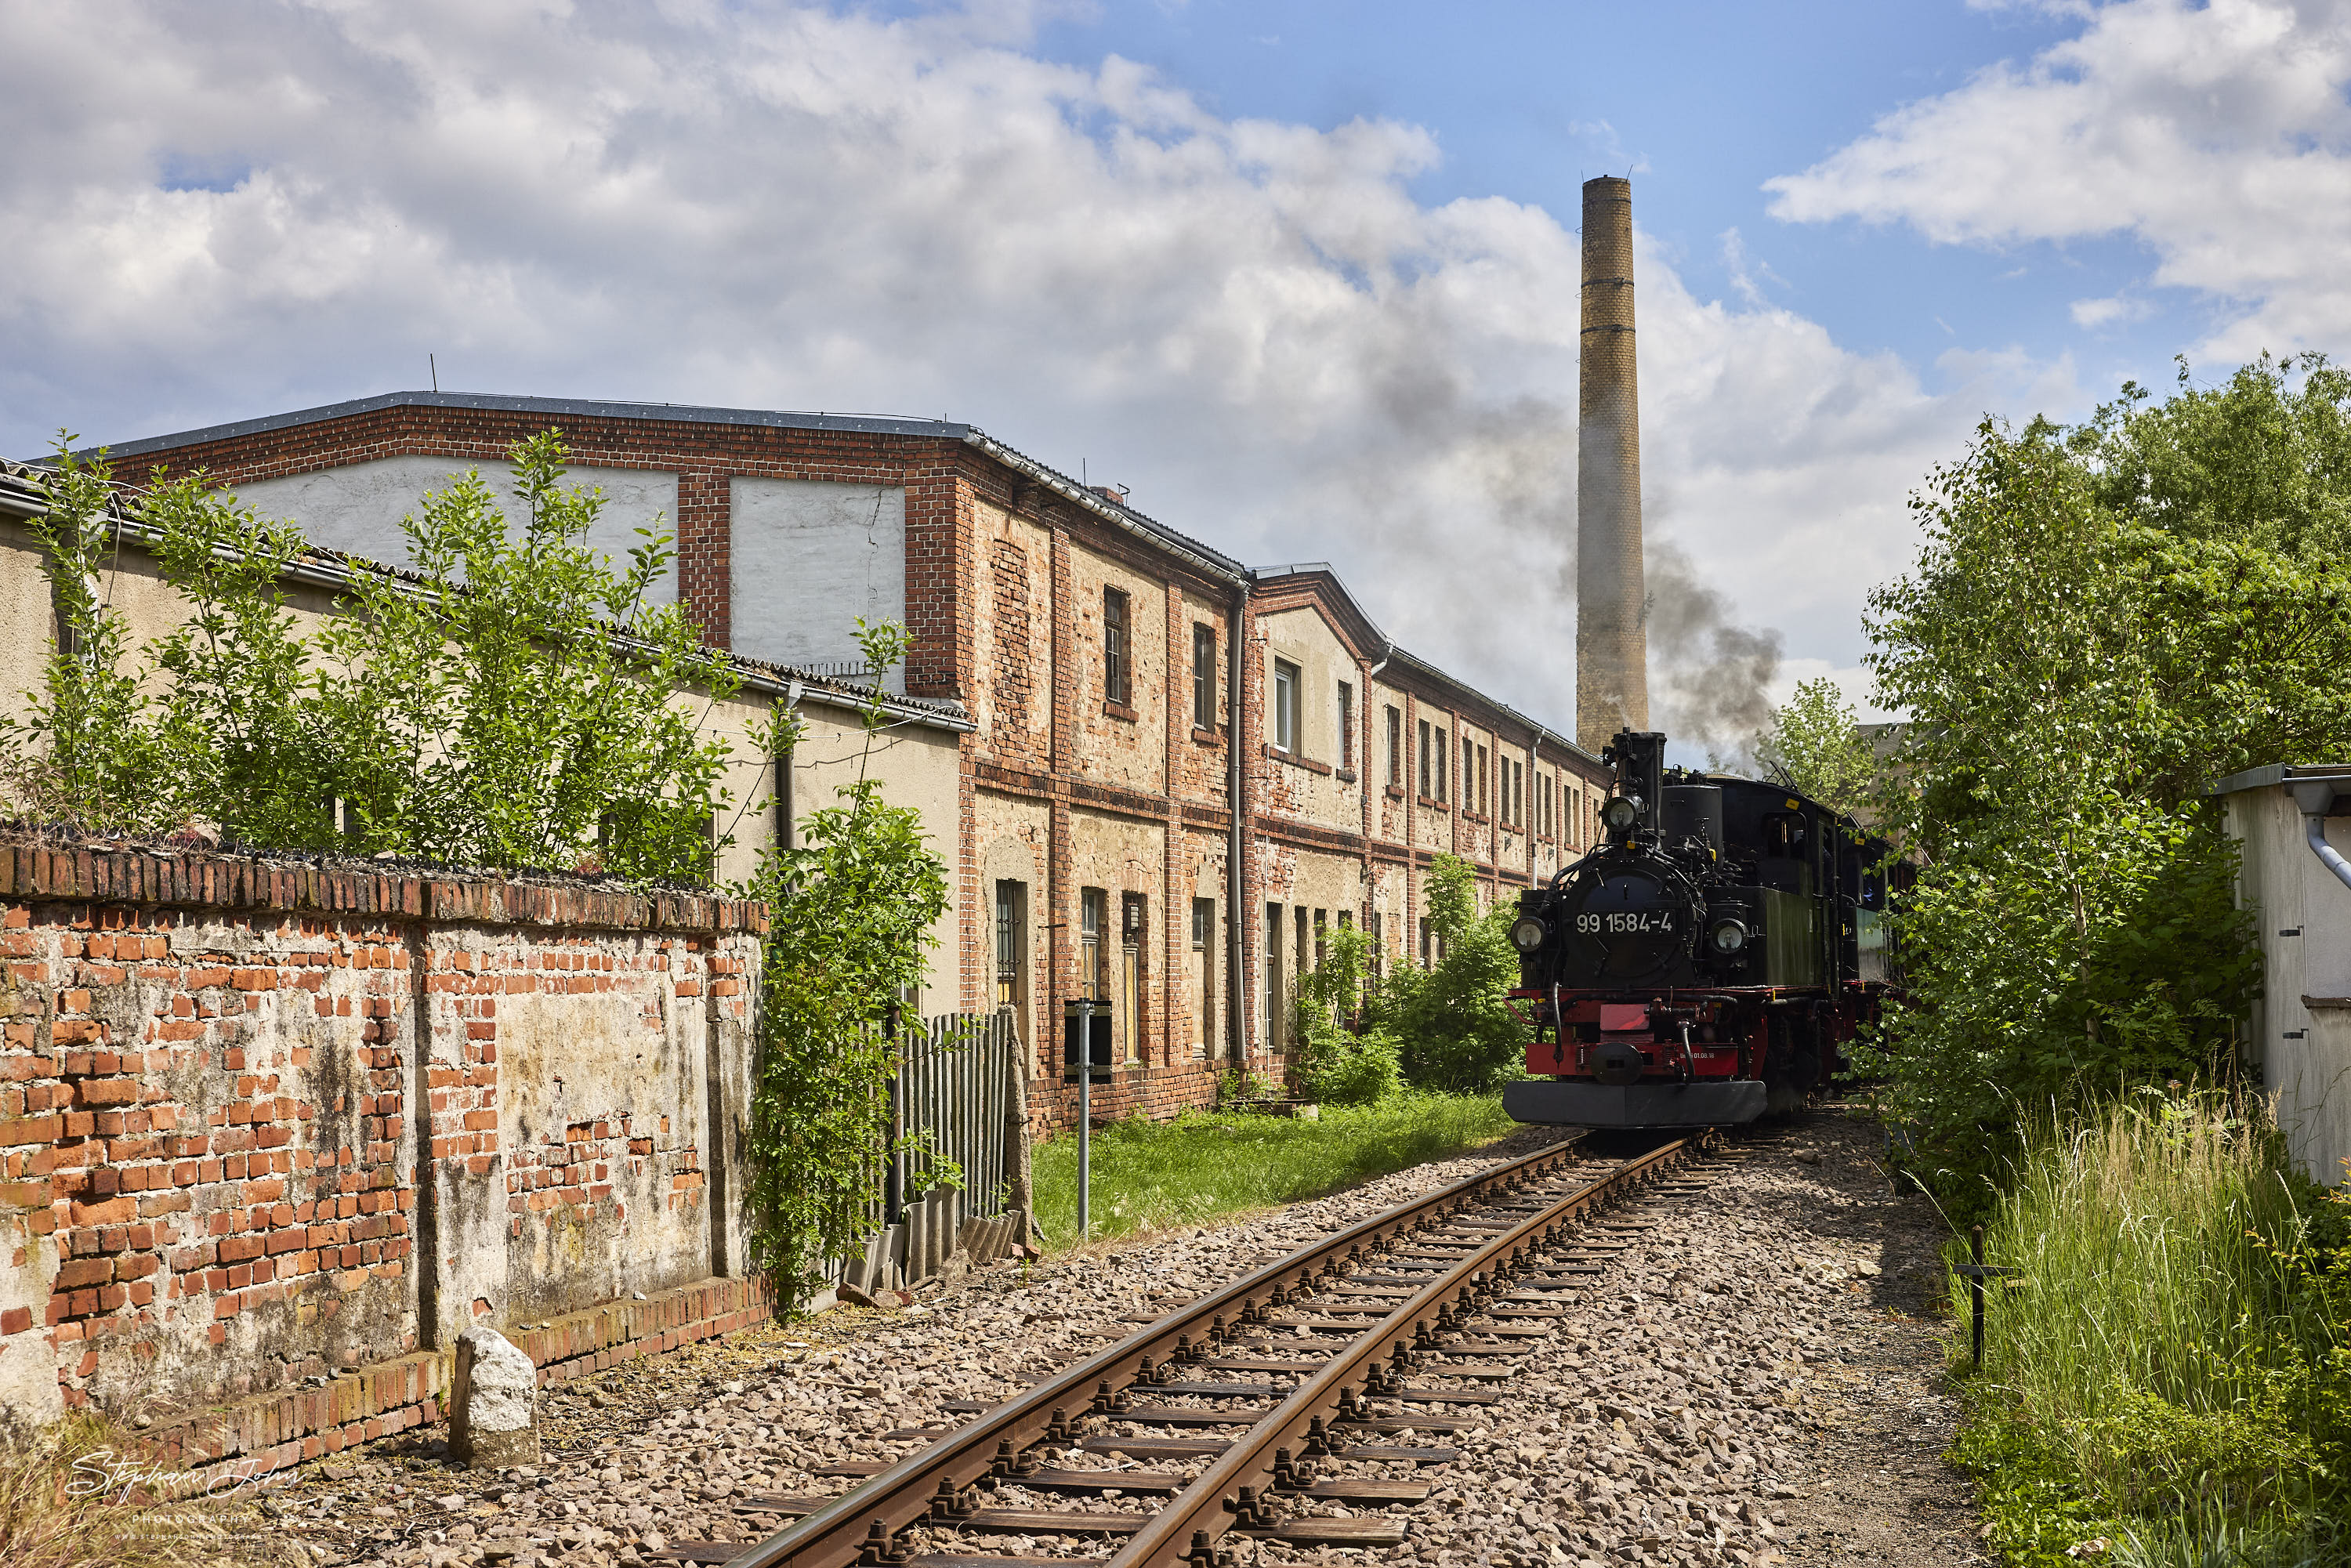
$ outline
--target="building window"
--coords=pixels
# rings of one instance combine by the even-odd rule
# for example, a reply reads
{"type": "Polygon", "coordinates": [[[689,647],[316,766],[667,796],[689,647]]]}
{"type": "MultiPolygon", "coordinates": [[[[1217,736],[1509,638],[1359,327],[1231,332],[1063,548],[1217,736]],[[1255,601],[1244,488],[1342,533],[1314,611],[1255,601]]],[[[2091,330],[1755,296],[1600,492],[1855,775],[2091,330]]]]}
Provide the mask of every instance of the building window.
{"type": "Polygon", "coordinates": [[[1390,706],[1385,708],[1387,752],[1386,783],[1394,788],[1403,784],[1402,732],[1402,716],[1399,708],[1390,706]]]}
{"type": "Polygon", "coordinates": [[[1265,913],[1265,1047],[1270,1051],[1282,1049],[1286,1040],[1282,978],[1282,953],[1284,935],[1281,905],[1269,901],[1265,913]]]}
{"type": "Polygon", "coordinates": [[[1448,800],[1449,760],[1447,732],[1440,729],[1433,732],[1432,737],[1434,751],[1433,765],[1436,783],[1435,799],[1441,803],[1448,800]]]}
{"type": "Polygon", "coordinates": [[[1293,906],[1295,939],[1295,947],[1291,973],[1301,984],[1311,969],[1310,941],[1310,910],[1306,905],[1293,906]]]}
{"type": "Polygon", "coordinates": [[[1025,1003],[1026,910],[1026,884],[1007,879],[995,883],[995,937],[996,1001],[998,1008],[1020,1009],[1025,1003]]]}
{"type": "Polygon", "coordinates": [[[1523,765],[1513,759],[1510,764],[1510,796],[1509,817],[1512,823],[1521,828],[1525,826],[1525,799],[1523,765]]]}
{"type": "Polygon", "coordinates": [[[1195,623],[1193,630],[1193,722],[1196,727],[1211,732],[1216,728],[1216,641],[1214,629],[1207,623],[1195,623]]]}
{"type": "Polygon", "coordinates": [[[1299,747],[1299,696],[1301,674],[1298,666],[1287,661],[1276,659],[1273,665],[1274,700],[1273,704],[1274,744],[1280,750],[1295,754],[1299,747]]]}
{"type": "Polygon", "coordinates": [[[1144,1026],[1148,991],[1146,957],[1147,899],[1144,894],[1122,894],[1122,914],[1116,999],[1117,1038],[1122,1047],[1121,1061],[1142,1063],[1146,1059],[1147,1040],[1144,1026]]]}
{"type": "Polygon", "coordinates": [[[1493,793],[1489,748],[1482,744],[1475,746],[1476,764],[1475,798],[1478,810],[1482,814],[1490,817],[1497,815],[1497,804],[1493,793]]]}
{"type": "Polygon", "coordinates": [[[1216,901],[1211,898],[1196,898],[1192,901],[1191,944],[1198,967],[1198,991],[1196,1027],[1195,1060],[1206,1058],[1215,1036],[1216,964],[1215,957],[1216,901]]]}
{"type": "Polygon", "coordinates": [[[1108,995],[1103,961],[1103,927],[1106,923],[1107,892],[1099,888],[1081,889],[1081,932],[1079,984],[1084,997],[1100,999],[1108,995]]]}
{"type": "Polygon", "coordinates": [[[1422,720],[1417,723],[1418,796],[1425,799],[1434,798],[1432,788],[1431,747],[1431,727],[1427,721],[1422,720]]]}
{"type": "Polygon", "coordinates": [[[1119,589],[1104,589],[1103,601],[1104,699],[1123,706],[1131,705],[1128,594],[1119,589]]]}
{"type": "Polygon", "coordinates": [[[1352,768],[1354,765],[1353,730],[1354,716],[1353,688],[1350,683],[1342,682],[1337,685],[1337,716],[1340,734],[1339,749],[1340,766],[1352,768]]]}
{"type": "Polygon", "coordinates": [[[1367,966],[1370,978],[1376,980],[1384,975],[1384,951],[1383,936],[1383,913],[1377,910],[1370,910],[1365,915],[1365,929],[1367,939],[1367,966]]]}

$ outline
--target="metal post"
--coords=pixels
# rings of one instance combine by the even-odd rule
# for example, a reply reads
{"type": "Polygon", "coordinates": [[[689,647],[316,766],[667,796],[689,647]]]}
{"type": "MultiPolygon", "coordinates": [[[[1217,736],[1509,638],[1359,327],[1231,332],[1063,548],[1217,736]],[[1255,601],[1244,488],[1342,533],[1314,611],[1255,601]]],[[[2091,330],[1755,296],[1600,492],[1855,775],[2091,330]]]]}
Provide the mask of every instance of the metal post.
{"type": "Polygon", "coordinates": [[[1091,1022],[1093,1008],[1092,998],[1081,998],[1080,1003],[1078,1206],[1078,1228],[1081,1242],[1090,1233],[1090,1090],[1092,1076],[1092,1038],[1091,1022]]]}
{"type": "Polygon", "coordinates": [[[1972,1329],[1972,1362],[1975,1369],[1980,1371],[1983,1354],[1984,1261],[1983,1228],[1978,1224],[1971,1230],[1971,1260],[1975,1270],[1970,1275],[1972,1329]]]}

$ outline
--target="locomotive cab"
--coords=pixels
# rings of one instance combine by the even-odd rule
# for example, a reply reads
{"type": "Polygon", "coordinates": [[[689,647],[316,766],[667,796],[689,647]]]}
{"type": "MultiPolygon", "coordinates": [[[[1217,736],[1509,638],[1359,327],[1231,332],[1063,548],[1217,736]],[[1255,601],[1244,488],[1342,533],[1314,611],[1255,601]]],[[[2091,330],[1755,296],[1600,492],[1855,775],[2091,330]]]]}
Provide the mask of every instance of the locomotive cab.
{"type": "Polygon", "coordinates": [[[1519,1121],[1604,1126],[1702,1126],[1738,1124],[1796,1106],[1832,1078],[1842,1045],[1875,1011],[1892,974],[1884,918],[1891,871],[1887,847],[1837,813],[1776,783],[1665,768],[1663,735],[1623,731],[1603,755],[1616,771],[1614,792],[1601,812],[1607,841],[1522,897],[1510,935],[1521,964],[1514,1001],[1537,1027],[1525,1061],[1531,1080],[1505,1086],[1505,1107],[1519,1121]]]}

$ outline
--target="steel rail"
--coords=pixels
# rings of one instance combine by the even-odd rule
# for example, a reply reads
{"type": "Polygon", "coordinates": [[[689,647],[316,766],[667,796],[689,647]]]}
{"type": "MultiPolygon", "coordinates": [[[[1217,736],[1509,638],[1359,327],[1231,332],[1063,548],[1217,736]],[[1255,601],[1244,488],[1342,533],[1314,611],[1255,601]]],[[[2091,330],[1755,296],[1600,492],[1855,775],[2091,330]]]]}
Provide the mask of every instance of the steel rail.
{"type": "Polygon", "coordinates": [[[1305,1453],[1313,1423],[1340,1410],[1343,1394],[1364,1385],[1376,1362],[1391,1356],[1401,1365],[1426,1344],[1432,1316],[1510,1274],[1526,1254],[1547,1246],[1560,1225],[1685,1159],[1696,1144],[1685,1138],[1636,1157],[1549,1205],[1471,1253],[1342,1349],[1109,1557],[1102,1568],[1214,1568],[1220,1560],[1212,1544],[1225,1531],[1249,1522],[1238,1517],[1237,1501],[1243,1489],[1273,1490],[1278,1452],[1305,1453]]]}
{"type": "Polygon", "coordinates": [[[729,1559],[726,1568],[844,1568],[857,1562],[876,1525],[885,1539],[929,1517],[942,1480],[960,1490],[994,1473],[1000,1448],[1008,1443],[1015,1456],[1050,1436],[1061,1441],[1075,1421],[1091,1413],[1093,1392],[1103,1381],[1123,1390],[1149,1361],[1156,1365],[1195,1347],[1209,1348],[1242,1318],[1254,1322],[1291,1297],[1283,1278],[1297,1270],[1301,1288],[1316,1267],[1422,1228],[1442,1214],[1567,1164],[1577,1140],[1573,1137],[1413,1199],[1317,1241],[1196,1301],[907,1456],[840,1498],[729,1559]]]}

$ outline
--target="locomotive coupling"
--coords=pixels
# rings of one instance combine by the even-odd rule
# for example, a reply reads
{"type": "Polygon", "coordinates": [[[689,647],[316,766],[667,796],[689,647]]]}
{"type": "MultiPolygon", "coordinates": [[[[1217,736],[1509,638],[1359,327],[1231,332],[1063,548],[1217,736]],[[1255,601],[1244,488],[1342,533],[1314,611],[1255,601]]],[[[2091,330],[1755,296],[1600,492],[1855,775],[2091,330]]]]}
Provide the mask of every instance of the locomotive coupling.
{"type": "Polygon", "coordinates": [[[1589,1057],[1590,1070],[1599,1083],[1610,1085],[1638,1083],[1646,1068],[1645,1057],[1636,1046],[1624,1040],[1604,1040],[1591,1050],[1589,1057]]]}

